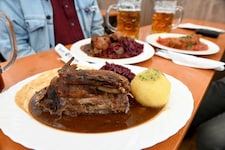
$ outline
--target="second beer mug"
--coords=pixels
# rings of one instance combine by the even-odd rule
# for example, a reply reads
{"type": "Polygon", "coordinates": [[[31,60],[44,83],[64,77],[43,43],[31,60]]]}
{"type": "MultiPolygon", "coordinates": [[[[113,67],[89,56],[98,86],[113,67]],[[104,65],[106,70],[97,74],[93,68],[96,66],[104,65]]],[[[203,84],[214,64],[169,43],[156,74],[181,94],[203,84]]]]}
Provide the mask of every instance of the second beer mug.
{"type": "Polygon", "coordinates": [[[154,0],[154,13],[152,19],[152,24],[151,33],[158,33],[165,32],[169,32],[172,30],[170,29],[174,29],[182,22],[183,16],[183,7],[181,6],[177,6],[177,0],[154,0]],[[176,14],[180,15],[179,16],[177,23],[173,25],[172,22],[173,24],[174,15],[176,14]]]}
{"type": "Polygon", "coordinates": [[[106,13],[106,24],[109,29],[113,32],[118,31],[123,32],[121,33],[125,36],[128,36],[134,38],[138,38],[139,28],[140,28],[141,14],[141,4],[142,0],[118,0],[118,3],[109,6],[106,13]],[[111,10],[115,10],[118,11],[117,18],[117,27],[113,27],[110,23],[109,19],[110,13],[111,10]]]}

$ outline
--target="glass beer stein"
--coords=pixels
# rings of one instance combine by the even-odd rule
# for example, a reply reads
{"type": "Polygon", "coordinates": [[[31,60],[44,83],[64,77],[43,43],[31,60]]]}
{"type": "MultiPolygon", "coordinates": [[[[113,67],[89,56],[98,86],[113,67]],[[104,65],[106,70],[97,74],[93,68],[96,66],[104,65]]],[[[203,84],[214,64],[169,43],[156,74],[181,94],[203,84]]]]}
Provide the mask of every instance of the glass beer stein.
{"type": "MultiPolygon", "coordinates": [[[[2,73],[8,69],[14,62],[16,60],[17,54],[17,49],[16,40],[13,27],[11,21],[9,19],[4,13],[0,12],[0,28],[5,28],[7,30],[8,34],[8,38],[10,39],[11,51],[10,55],[7,61],[2,63],[1,61],[0,64],[0,94],[4,88],[4,84],[2,76],[2,73]]],[[[3,33],[0,33],[0,37],[1,35],[3,33]]]]}
{"type": "Polygon", "coordinates": [[[106,24],[107,26],[112,32],[119,31],[125,36],[128,36],[134,38],[138,38],[139,28],[140,28],[141,14],[141,4],[142,0],[118,0],[118,2],[117,4],[113,4],[109,6],[106,12],[106,24]],[[112,26],[109,21],[110,13],[111,10],[114,10],[118,12],[117,15],[117,27],[112,26]]]}
{"type": "Polygon", "coordinates": [[[183,11],[183,7],[177,5],[177,0],[154,0],[154,13],[152,17],[152,24],[151,33],[155,33],[170,32],[171,30],[176,28],[182,21],[184,12],[183,11]],[[174,16],[175,15],[179,16],[178,20],[176,24],[173,24],[174,16]]]}

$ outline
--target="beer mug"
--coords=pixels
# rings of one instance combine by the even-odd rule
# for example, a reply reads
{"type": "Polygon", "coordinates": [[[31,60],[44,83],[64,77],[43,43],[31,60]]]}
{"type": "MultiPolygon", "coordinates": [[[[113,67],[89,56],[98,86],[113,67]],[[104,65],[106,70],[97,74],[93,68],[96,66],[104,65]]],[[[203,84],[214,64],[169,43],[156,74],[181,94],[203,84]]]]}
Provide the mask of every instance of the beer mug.
{"type": "MultiPolygon", "coordinates": [[[[4,88],[4,84],[2,76],[2,73],[8,69],[14,62],[16,60],[17,54],[17,49],[16,40],[13,27],[11,21],[9,19],[4,13],[0,12],[0,28],[5,28],[7,30],[8,34],[8,38],[10,39],[11,51],[10,56],[6,62],[2,63],[0,61],[0,94],[4,88]]],[[[0,35],[1,37],[1,32],[0,35]]]]}
{"type": "Polygon", "coordinates": [[[109,6],[106,12],[106,24],[107,26],[112,32],[119,31],[125,36],[128,36],[134,38],[138,38],[139,31],[141,18],[141,4],[142,0],[118,0],[118,2],[117,4],[113,4],[109,6]],[[117,27],[112,26],[109,20],[110,12],[111,10],[115,10],[118,12],[117,15],[117,27]]]}
{"type": "Polygon", "coordinates": [[[154,0],[154,12],[152,18],[151,34],[152,33],[156,33],[169,32],[173,29],[174,29],[182,22],[183,16],[183,7],[181,6],[177,6],[177,0],[154,0]],[[173,24],[174,16],[177,15],[179,16],[178,20],[176,24],[173,24]]]}

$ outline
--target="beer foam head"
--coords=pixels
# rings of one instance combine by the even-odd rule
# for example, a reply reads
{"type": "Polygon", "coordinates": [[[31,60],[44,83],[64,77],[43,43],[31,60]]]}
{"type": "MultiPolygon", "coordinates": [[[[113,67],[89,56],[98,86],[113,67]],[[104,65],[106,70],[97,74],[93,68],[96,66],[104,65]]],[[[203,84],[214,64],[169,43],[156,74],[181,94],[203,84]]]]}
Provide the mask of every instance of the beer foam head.
{"type": "Polygon", "coordinates": [[[156,1],[154,5],[154,10],[155,12],[168,13],[175,13],[176,9],[177,3],[176,1],[156,1]]]}
{"type": "Polygon", "coordinates": [[[118,6],[119,10],[128,11],[140,11],[141,9],[141,0],[120,0],[120,2],[118,6]]]}

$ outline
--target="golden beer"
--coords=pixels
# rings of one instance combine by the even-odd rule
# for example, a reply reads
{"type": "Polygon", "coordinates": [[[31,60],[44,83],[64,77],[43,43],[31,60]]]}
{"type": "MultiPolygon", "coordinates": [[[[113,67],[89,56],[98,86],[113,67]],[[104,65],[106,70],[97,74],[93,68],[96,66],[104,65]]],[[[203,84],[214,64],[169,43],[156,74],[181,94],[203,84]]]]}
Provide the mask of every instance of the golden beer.
{"type": "Polygon", "coordinates": [[[138,38],[138,35],[140,26],[140,22],[141,18],[140,11],[121,10],[118,11],[117,20],[117,30],[123,33],[123,35],[128,36],[134,38],[138,38]]]}
{"type": "Polygon", "coordinates": [[[152,24],[151,33],[155,33],[170,32],[172,28],[173,16],[175,15],[172,13],[167,13],[159,12],[155,12],[153,15],[152,20],[152,24]]]}

